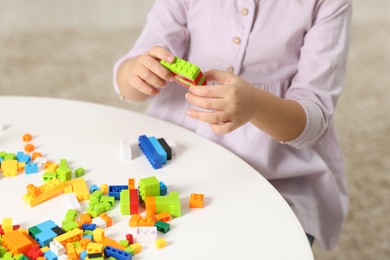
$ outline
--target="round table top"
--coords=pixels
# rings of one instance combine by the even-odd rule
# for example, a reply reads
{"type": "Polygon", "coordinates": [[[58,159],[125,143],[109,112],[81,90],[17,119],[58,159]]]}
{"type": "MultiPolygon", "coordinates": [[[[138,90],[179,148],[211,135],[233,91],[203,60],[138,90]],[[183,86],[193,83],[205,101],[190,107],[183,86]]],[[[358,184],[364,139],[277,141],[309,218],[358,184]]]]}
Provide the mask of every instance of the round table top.
{"type": "MultiPolygon", "coordinates": [[[[204,259],[314,259],[305,234],[295,215],[280,194],[254,169],[234,154],[219,145],[196,134],[173,124],[138,113],[103,105],[78,101],[47,98],[2,96],[0,100],[0,151],[11,153],[22,151],[25,144],[21,137],[26,133],[32,134],[33,138],[31,142],[45,158],[58,163],[62,159],[67,159],[71,169],[82,167],[86,169],[86,173],[83,177],[88,184],[128,185],[128,178],[135,178],[136,183],[142,178],[153,176],[165,183],[169,191],[177,191],[180,197],[182,216],[170,221],[171,229],[168,233],[157,235],[166,239],[169,245],[165,248],[159,250],[151,243],[142,243],[143,251],[135,256],[136,259],[204,259]],[[152,136],[172,140],[176,145],[176,155],[161,168],[154,170],[144,155],[134,152],[136,159],[125,161],[121,158],[120,140],[126,140],[136,146],[140,135],[152,136]],[[201,208],[189,208],[189,198],[192,193],[202,193],[205,197],[205,206],[201,208]]],[[[3,218],[11,217],[14,224],[26,229],[47,220],[52,220],[60,227],[68,209],[67,196],[60,195],[32,208],[25,204],[22,197],[26,192],[26,186],[31,183],[37,186],[43,184],[42,171],[36,174],[19,173],[16,177],[5,177],[0,173],[0,222],[3,218]]],[[[130,216],[122,216],[118,202],[108,214],[113,218],[113,226],[105,229],[105,235],[118,241],[125,239],[125,235],[134,231],[128,225],[130,216]]],[[[82,201],[81,206],[84,213],[88,206],[88,201],[82,201]]]]}

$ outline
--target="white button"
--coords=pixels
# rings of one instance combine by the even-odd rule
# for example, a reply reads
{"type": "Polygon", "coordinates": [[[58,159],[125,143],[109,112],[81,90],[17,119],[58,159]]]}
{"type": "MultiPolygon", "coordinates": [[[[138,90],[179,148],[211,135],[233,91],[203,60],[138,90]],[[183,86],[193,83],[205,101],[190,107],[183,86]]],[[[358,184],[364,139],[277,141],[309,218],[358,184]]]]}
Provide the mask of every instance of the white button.
{"type": "Polygon", "coordinates": [[[227,68],[227,70],[229,73],[233,73],[234,72],[234,68],[231,66],[227,68]]]}
{"type": "Polygon", "coordinates": [[[237,45],[241,43],[241,41],[240,37],[234,37],[233,40],[234,44],[238,44],[237,45]]]}
{"type": "Polygon", "coordinates": [[[243,16],[247,16],[249,12],[248,8],[243,8],[241,9],[241,13],[243,16]]]}

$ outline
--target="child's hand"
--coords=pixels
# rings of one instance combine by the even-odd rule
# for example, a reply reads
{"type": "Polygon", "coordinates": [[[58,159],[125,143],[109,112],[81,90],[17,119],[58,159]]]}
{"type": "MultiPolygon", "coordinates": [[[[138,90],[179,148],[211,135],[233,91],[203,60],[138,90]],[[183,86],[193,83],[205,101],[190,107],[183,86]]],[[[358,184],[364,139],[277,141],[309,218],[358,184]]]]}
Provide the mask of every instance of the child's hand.
{"type": "Polygon", "coordinates": [[[155,46],[148,51],[141,55],[134,58],[134,59],[130,64],[130,69],[128,70],[130,73],[128,80],[129,80],[129,84],[142,93],[149,95],[156,95],[161,91],[159,90],[166,85],[166,81],[173,81],[174,76],[171,72],[160,64],[159,60],[164,60],[168,62],[172,62],[174,60],[174,56],[165,49],[159,46],[155,46]]]}
{"type": "Polygon", "coordinates": [[[253,119],[256,115],[256,103],[258,99],[259,90],[248,82],[233,74],[218,70],[212,70],[205,73],[207,81],[214,81],[222,84],[220,85],[196,86],[190,87],[190,92],[186,94],[186,99],[193,105],[209,111],[204,111],[193,109],[188,109],[187,114],[193,118],[209,123],[214,132],[221,134],[225,134],[233,131],[253,119]]]}

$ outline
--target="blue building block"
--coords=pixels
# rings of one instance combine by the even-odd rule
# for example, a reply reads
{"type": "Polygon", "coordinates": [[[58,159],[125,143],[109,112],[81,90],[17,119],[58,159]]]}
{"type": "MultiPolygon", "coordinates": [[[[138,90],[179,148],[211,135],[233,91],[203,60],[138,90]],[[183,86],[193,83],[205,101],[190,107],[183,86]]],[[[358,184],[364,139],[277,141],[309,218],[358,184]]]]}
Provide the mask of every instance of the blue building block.
{"type": "Polygon", "coordinates": [[[90,224],[83,224],[82,227],[83,230],[90,230],[92,231],[96,229],[97,228],[96,224],[92,223],[90,224]]]}
{"type": "Polygon", "coordinates": [[[39,172],[38,165],[35,163],[28,163],[30,164],[26,164],[25,167],[25,173],[28,174],[38,173],[39,172]]]}
{"type": "Polygon", "coordinates": [[[160,196],[164,196],[168,194],[168,189],[164,182],[160,181],[159,183],[160,187],[160,196]]]}
{"type": "MultiPolygon", "coordinates": [[[[46,221],[41,223],[33,227],[32,229],[38,230],[41,232],[36,232],[33,238],[39,243],[41,247],[48,246],[51,241],[53,241],[54,238],[58,236],[58,234],[52,230],[59,227],[53,222],[55,221],[49,220],[46,221]]],[[[30,228],[29,231],[30,233],[30,228]]]]}
{"type": "Polygon", "coordinates": [[[96,184],[92,184],[91,186],[90,184],[90,192],[91,194],[95,191],[100,189],[99,188],[96,184]]]}
{"type": "Polygon", "coordinates": [[[162,167],[162,161],[160,156],[150,141],[146,135],[141,135],[143,136],[139,136],[139,146],[141,150],[145,155],[150,163],[154,169],[158,169],[162,167]]]}
{"type": "Polygon", "coordinates": [[[16,158],[19,162],[23,162],[27,164],[30,163],[31,159],[31,156],[21,151],[19,151],[18,153],[17,151],[16,158]]]}
{"type": "Polygon", "coordinates": [[[56,260],[58,259],[56,254],[54,254],[54,252],[50,250],[49,250],[44,253],[44,257],[48,260],[56,260]]]}
{"type": "Polygon", "coordinates": [[[91,234],[86,234],[84,233],[82,237],[83,238],[89,238],[92,242],[93,240],[93,235],[91,234]]]}
{"type": "Polygon", "coordinates": [[[167,162],[167,154],[163,147],[162,146],[157,139],[153,136],[148,138],[150,139],[149,140],[158,153],[161,159],[162,164],[166,164],[167,162]]]}
{"type": "Polygon", "coordinates": [[[115,197],[116,200],[120,200],[120,192],[124,189],[128,189],[128,185],[109,185],[108,196],[112,196],[115,197]]]}
{"type": "Polygon", "coordinates": [[[86,250],[84,250],[80,252],[80,259],[85,260],[88,255],[86,250]]]}
{"type": "Polygon", "coordinates": [[[119,260],[131,260],[132,258],[132,254],[122,250],[119,250],[115,248],[110,246],[106,246],[104,250],[104,253],[106,257],[111,257],[111,256],[119,260]]]}

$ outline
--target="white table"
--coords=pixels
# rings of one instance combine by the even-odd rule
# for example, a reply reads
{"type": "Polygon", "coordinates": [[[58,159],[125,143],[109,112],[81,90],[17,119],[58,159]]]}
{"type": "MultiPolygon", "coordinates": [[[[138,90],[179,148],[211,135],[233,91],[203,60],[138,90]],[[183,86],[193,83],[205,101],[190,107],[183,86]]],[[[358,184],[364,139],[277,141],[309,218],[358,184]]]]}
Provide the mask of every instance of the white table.
{"type": "MultiPolygon", "coordinates": [[[[243,161],[230,152],[214,143],[178,126],[137,113],[102,105],[75,101],[46,98],[12,97],[0,97],[0,124],[6,125],[0,136],[0,151],[15,152],[23,150],[22,134],[29,132],[34,136],[32,142],[45,157],[58,162],[63,158],[67,159],[72,169],[83,167],[88,171],[84,177],[88,184],[120,184],[127,185],[128,178],[135,177],[137,182],[142,177],[155,176],[166,184],[169,191],[177,191],[181,196],[182,216],[171,221],[171,231],[158,236],[168,239],[168,247],[159,250],[152,244],[143,244],[143,251],[133,259],[295,259],[299,260],[314,259],[304,231],[292,211],[277,191],[257,172],[243,161]],[[154,170],[143,154],[130,162],[121,161],[119,140],[126,138],[136,145],[138,136],[143,135],[175,140],[179,154],[160,169],[154,170]],[[190,193],[204,193],[206,207],[200,209],[190,209],[188,205],[190,193]]],[[[22,199],[27,184],[32,183],[37,186],[43,183],[41,173],[28,175],[23,173],[15,177],[3,177],[0,173],[0,221],[6,217],[12,217],[14,224],[19,224],[26,229],[49,219],[60,225],[67,211],[65,195],[61,195],[35,207],[31,208],[24,203],[22,199]]],[[[126,234],[131,232],[128,226],[129,216],[120,215],[119,205],[107,213],[113,218],[114,225],[105,230],[106,236],[117,240],[124,239],[126,234]]],[[[82,202],[83,211],[87,208],[87,202],[82,202]]]]}

